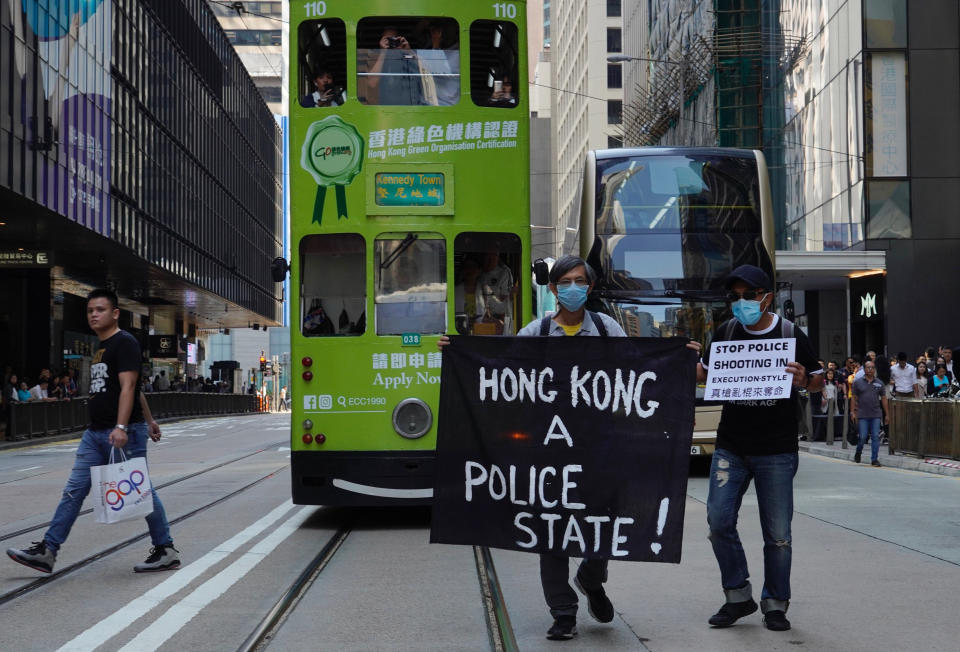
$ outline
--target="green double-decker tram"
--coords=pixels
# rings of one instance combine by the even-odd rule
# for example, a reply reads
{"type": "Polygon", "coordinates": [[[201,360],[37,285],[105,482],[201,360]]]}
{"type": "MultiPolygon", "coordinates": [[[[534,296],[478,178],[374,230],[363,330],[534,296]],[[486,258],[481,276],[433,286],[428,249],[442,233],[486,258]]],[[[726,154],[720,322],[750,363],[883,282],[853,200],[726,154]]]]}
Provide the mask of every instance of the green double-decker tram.
{"type": "Polygon", "coordinates": [[[356,505],[428,503],[432,500],[441,360],[435,342],[442,333],[512,335],[531,313],[530,283],[520,281],[530,259],[528,119],[525,2],[328,0],[290,3],[290,102],[292,430],[292,494],[296,504],[356,505]]]}

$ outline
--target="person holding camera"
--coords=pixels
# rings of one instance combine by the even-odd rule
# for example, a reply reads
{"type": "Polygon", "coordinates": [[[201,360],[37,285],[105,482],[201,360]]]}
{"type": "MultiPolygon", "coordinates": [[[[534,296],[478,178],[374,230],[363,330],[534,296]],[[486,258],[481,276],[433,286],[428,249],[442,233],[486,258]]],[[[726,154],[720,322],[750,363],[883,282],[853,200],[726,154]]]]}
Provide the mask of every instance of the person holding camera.
{"type": "Polygon", "coordinates": [[[304,108],[321,107],[330,107],[341,106],[345,100],[345,90],[341,87],[335,86],[333,74],[328,69],[321,69],[316,72],[313,81],[315,88],[314,92],[305,96],[301,100],[301,104],[304,108]]]}
{"type": "Polygon", "coordinates": [[[368,70],[367,83],[370,91],[376,93],[377,101],[367,103],[385,105],[424,105],[420,79],[420,72],[415,53],[406,37],[402,36],[396,27],[387,27],[383,31],[378,42],[379,50],[368,70]]]}

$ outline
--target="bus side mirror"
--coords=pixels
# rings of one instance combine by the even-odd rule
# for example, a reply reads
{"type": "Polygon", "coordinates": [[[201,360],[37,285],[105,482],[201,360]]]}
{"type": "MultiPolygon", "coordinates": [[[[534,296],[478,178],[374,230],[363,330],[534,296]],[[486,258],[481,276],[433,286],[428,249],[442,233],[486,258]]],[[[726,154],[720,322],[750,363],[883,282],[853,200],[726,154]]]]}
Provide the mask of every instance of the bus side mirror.
{"type": "Polygon", "coordinates": [[[457,332],[462,335],[469,335],[469,319],[468,314],[459,312],[455,314],[455,327],[457,332]]]}
{"type": "Polygon", "coordinates": [[[543,286],[549,284],[549,271],[547,263],[541,258],[538,259],[533,262],[533,271],[535,278],[537,284],[543,286]]]}
{"type": "Polygon", "coordinates": [[[285,281],[288,270],[289,271],[290,267],[286,260],[281,257],[276,257],[271,264],[271,275],[274,282],[280,283],[285,281]]]}

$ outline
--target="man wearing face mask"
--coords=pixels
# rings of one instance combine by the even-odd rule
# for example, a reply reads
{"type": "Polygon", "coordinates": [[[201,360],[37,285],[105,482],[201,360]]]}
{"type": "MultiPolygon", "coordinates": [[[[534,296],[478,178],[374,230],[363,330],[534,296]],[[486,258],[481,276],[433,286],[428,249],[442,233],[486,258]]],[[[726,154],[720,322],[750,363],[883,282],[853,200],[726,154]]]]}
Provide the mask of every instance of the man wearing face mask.
{"type": "MultiPolygon", "coordinates": [[[[708,621],[714,627],[729,627],[739,619],[756,611],[758,605],[753,599],[746,558],[736,527],[741,500],[750,482],[754,478],[764,542],[764,581],[760,603],[766,628],[776,631],[789,630],[791,626],[785,615],[790,600],[791,539],[790,527],[793,511],[793,480],[798,464],[798,442],[797,390],[802,387],[814,392],[821,390],[823,371],[806,335],[791,323],[768,311],[773,303],[772,285],[765,271],[751,265],[743,265],[732,271],[727,283],[734,318],[720,325],[714,334],[714,341],[796,338],[796,360],[786,366],[785,371],[793,375],[793,392],[789,398],[724,402],[711,469],[707,505],[709,536],[721,573],[721,580],[726,602],[708,621]]],[[[706,382],[710,356],[709,350],[697,367],[697,382],[706,382]]]]}
{"type": "MultiPolygon", "coordinates": [[[[604,314],[587,311],[584,306],[595,281],[594,270],[581,258],[567,254],[555,262],[549,273],[549,289],[557,298],[558,310],[555,314],[531,322],[518,332],[518,336],[577,336],[626,337],[625,332],[615,320],[604,314]]],[[[547,633],[547,638],[553,640],[568,640],[577,634],[576,619],[578,608],[577,594],[569,585],[569,558],[563,555],[540,554],[540,573],[544,596],[554,621],[547,633]]],[[[612,622],[615,614],[613,606],[606,594],[603,585],[607,579],[607,559],[585,559],[580,562],[573,584],[588,598],[588,611],[595,620],[602,623],[612,622]]],[[[450,342],[444,335],[437,343],[441,350],[450,342]]],[[[689,342],[687,347],[699,352],[699,342],[689,342]]]]}

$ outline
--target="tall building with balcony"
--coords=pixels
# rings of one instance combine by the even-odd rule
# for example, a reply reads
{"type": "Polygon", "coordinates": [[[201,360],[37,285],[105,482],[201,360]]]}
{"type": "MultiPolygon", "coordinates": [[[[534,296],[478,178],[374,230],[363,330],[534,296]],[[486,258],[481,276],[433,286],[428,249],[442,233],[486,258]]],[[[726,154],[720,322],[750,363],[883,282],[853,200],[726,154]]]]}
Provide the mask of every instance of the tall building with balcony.
{"type": "Polygon", "coordinates": [[[960,191],[960,15],[956,0],[909,3],[905,0],[864,1],[792,0],[651,0],[645,29],[630,32],[648,58],[683,61],[687,73],[682,96],[676,79],[650,63],[647,83],[624,111],[627,144],[721,145],[763,149],[769,166],[776,214],[779,299],[793,301],[797,319],[824,358],[837,358],[871,349],[917,353],[928,346],[955,345],[952,327],[960,318],[960,307],[941,300],[942,293],[926,279],[949,278],[948,265],[960,243],[960,228],[947,208],[960,191]],[[936,319],[917,319],[916,306],[939,306],[936,319]],[[680,96],[685,118],[676,129],[680,96]]]}

